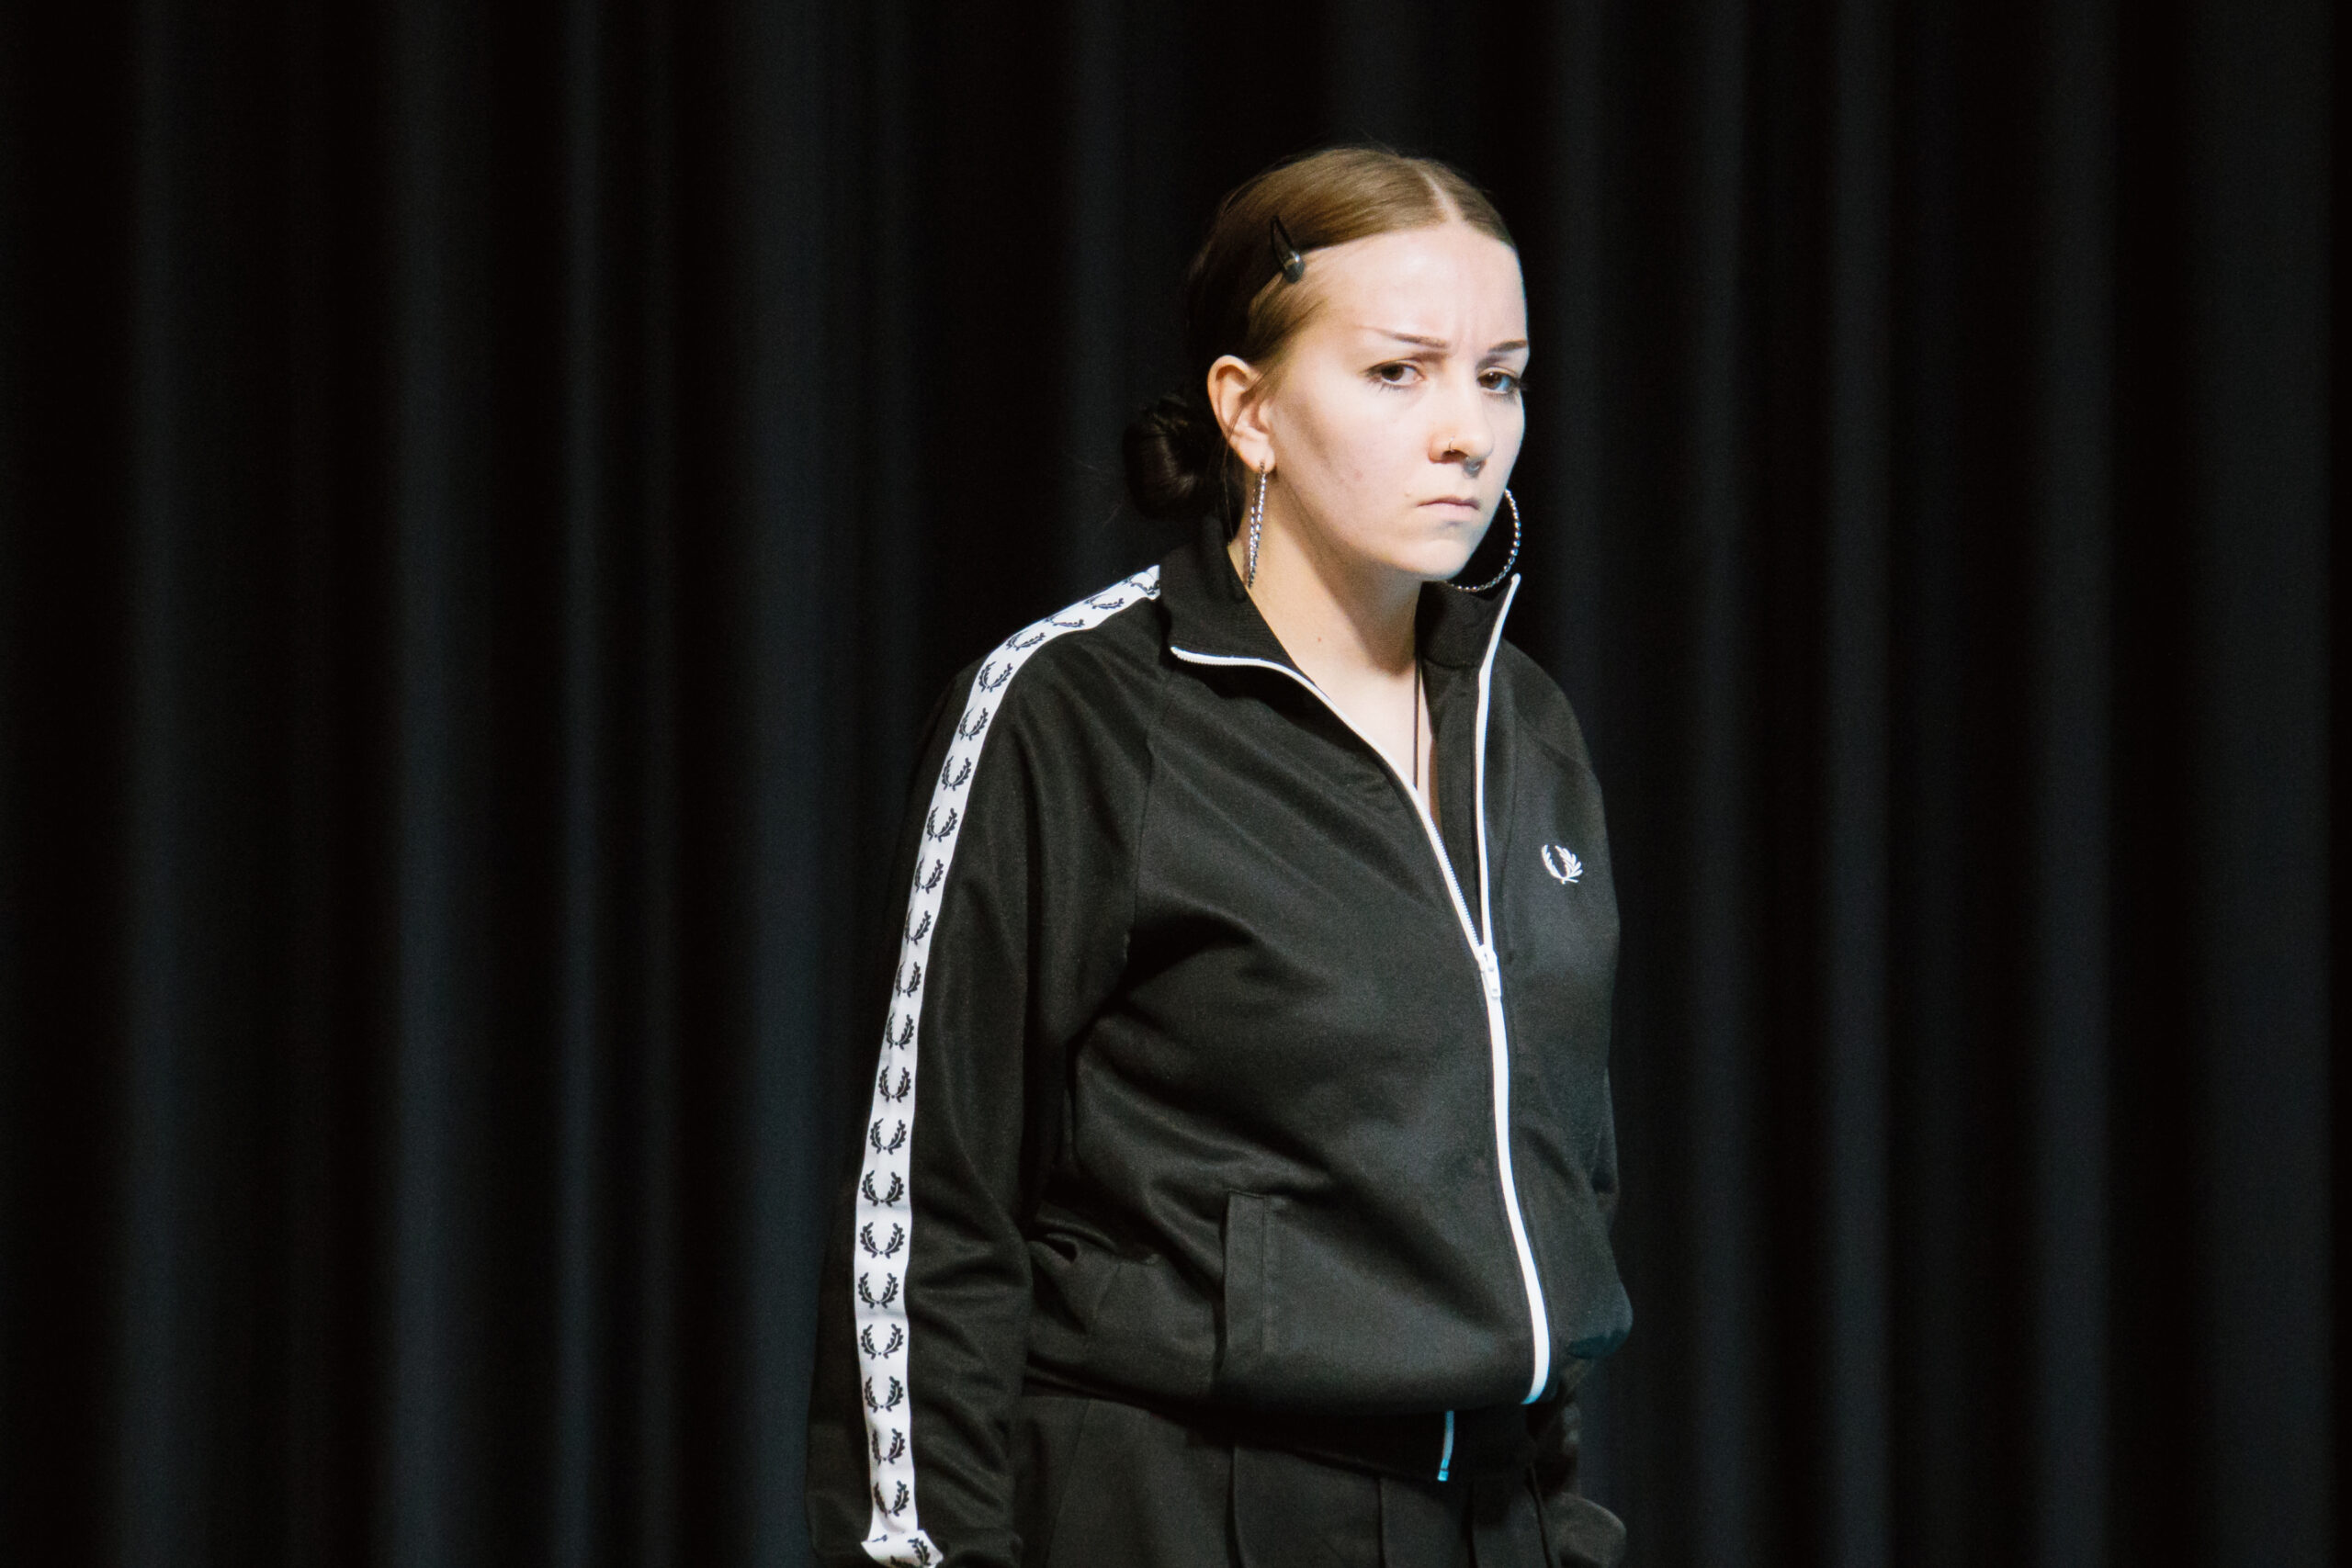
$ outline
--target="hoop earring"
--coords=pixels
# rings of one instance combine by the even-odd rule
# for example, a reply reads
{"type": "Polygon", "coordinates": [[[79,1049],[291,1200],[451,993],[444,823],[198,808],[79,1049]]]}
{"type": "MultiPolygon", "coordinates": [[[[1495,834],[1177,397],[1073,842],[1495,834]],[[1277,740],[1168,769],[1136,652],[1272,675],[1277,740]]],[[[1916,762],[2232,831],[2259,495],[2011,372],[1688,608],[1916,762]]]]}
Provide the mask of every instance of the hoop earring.
{"type": "Polygon", "coordinates": [[[1519,510],[1510,490],[1506,488],[1502,494],[1510,511],[1513,526],[1513,539],[1509,558],[1500,570],[1487,581],[1475,586],[1467,586],[1448,580],[1446,585],[1469,594],[1487,592],[1503,582],[1512,572],[1521,548],[1521,530],[1519,510]]]}
{"type": "Polygon", "coordinates": [[[1257,480],[1249,522],[1249,531],[1246,551],[1247,564],[1245,577],[1245,588],[1254,588],[1262,527],[1264,503],[1270,469],[1261,468],[1257,471],[1257,480]]]}

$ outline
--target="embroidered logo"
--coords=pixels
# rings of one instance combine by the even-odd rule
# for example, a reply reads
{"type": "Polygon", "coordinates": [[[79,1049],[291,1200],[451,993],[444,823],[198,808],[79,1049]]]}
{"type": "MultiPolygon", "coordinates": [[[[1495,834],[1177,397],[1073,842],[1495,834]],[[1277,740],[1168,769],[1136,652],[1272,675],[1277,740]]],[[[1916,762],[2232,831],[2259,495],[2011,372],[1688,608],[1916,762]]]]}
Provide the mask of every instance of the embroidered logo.
{"type": "Polygon", "coordinates": [[[1546,871],[1558,882],[1564,885],[1578,883],[1584,869],[1579,858],[1562,844],[1547,843],[1542,849],[1542,859],[1546,871]]]}

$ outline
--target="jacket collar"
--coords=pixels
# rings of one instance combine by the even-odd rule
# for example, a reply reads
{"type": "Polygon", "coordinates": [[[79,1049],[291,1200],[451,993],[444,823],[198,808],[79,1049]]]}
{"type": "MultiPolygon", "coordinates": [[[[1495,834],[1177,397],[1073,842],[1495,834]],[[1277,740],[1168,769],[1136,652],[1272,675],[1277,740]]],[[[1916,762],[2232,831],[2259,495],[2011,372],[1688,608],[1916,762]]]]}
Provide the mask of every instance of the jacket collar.
{"type": "MultiPolygon", "coordinates": [[[[1204,519],[1192,538],[1162,560],[1159,600],[1169,617],[1169,642],[1171,649],[1217,657],[1257,659],[1295,668],[1245,588],[1227,554],[1224,525],[1213,518],[1204,519]]],[[[1433,664],[1475,669],[1484,661],[1498,617],[1509,597],[1508,583],[1487,594],[1469,594],[1438,582],[1423,585],[1417,615],[1421,656],[1433,664]]]]}

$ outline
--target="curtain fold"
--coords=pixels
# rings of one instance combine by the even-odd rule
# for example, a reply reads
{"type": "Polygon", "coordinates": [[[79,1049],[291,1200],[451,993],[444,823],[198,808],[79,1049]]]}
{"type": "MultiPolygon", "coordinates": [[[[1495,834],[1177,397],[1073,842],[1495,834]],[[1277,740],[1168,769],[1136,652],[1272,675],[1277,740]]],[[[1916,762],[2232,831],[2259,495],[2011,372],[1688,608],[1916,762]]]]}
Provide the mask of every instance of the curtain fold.
{"type": "Polygon", "coordinates": [[[801,1422],[821,1221],[861,1105],[896,908],[882,874],[923,716],[951,671],[994,639],[1172,544],[1120,503],[1119,430],[1179,376],[1175,286],[1217,195],[1282,153],[1366,136],[1453,159],[1493,191],[1521,241],[1534,331],[1519,638],[1577,703],[1610,800],[1625,929],[1613,1067],[1627,1188],[1617,1235],[1638,1326],[1588,1390],[1588,1486],[1628,1518],[1644,1564],[2331,1563],[2345,1381],[2335,1342],[2335,770],[2344,340],[2332,268],[2346,176],[2333,151],[2343,41],[2319,2],[1342,1],[1276,10],[1068,0],[1023,32],[967,7],[379,0],[337,8],[150,1],[0,12],[0,1533],[73,1562],[802,1562],[801,1422]]]}

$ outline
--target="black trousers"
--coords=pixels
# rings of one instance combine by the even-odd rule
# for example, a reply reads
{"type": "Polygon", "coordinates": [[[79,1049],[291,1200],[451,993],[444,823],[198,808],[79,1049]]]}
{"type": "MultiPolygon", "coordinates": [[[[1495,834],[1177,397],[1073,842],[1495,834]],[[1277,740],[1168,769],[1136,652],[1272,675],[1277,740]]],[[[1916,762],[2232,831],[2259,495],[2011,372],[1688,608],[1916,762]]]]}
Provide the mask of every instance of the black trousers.
{"type": "Polygon", "coordinates": [[[1033,1394],[1023,1397],[1013,1433],[1018,1517],[1026,1568],[1549,1568],[1553,1562],[1541,1505],[1528,1472],[1417,1480],[1345,1468],[1202,1431],[1143,1408],[1076,1395],[1033,1394]]]}

